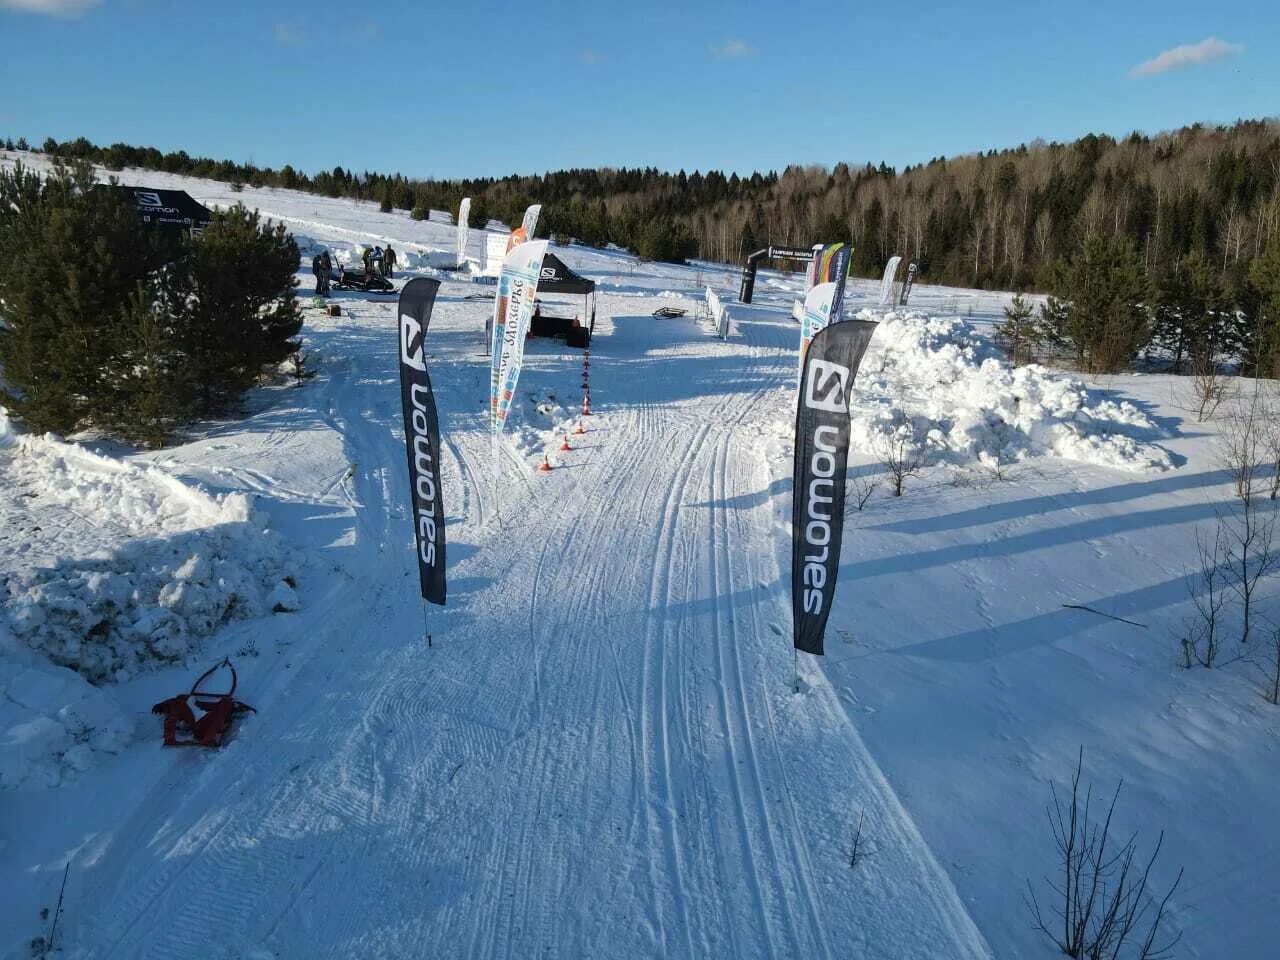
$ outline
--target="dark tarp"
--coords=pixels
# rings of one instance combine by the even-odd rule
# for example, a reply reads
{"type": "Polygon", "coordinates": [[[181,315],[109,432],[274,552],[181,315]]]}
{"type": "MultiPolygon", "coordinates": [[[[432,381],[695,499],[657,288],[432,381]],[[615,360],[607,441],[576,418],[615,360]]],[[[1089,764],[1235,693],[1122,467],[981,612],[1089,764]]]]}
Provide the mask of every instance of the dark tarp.
{"type": "Polygon", "coordinates": [[[537,289],[538,293],[551,293],[588,294],[594,292],[596,283],[575,273],[555,255],[549,252],[544,255],[537,289]]]}
{"type": "Polygon", "coordinates": [[[141,220],[146,226],[169,231],[179,231],[202,228],[212,220],[212,213],[184,191],[156,189],[136,186],[114,186],[115,190],[125,195],[134,205],[141,220]]]}

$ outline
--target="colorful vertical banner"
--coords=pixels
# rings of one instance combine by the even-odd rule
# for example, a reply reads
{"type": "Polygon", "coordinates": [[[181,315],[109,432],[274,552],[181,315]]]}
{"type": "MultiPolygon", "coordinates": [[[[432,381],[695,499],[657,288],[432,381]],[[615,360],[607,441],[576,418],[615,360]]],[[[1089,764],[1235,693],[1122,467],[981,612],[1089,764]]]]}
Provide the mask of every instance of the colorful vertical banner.
{"type": "Polygon", "coordinates": [[[854,379],[877,324],[858,320],[831,324],[814,335],[801,368],[801,393],[797,409],[794,451],[792,538],[793,645],[798,650],[821,656],[824,651],[824,637],[838,576],[841,551],[850,424],[849,404],[854,379]]]}
{"type": "Polygon", "coordinates": [[[441,494],[439,422],[432,390],[426,367],[424,342],[440,282],[429,278],[414,278],[403,287],[399,299],[399,363],[402,409],[421,595],[426,601],[444,606],[446,597],[445,558],[445,517],[441,494]]]}
{"type": "Polygon", "coordinates": [[[464,197],[460,204],[457,217],[456,260],[457,265],[461,268],[466,262],[465,256],[469,233],[469,217],[471,202],[471,197],[464,197]]]}
{"type": "Polygon", "coordinates": [[[823,281],[818,280],[818,274],[822,253],[826,248],[827,245],[819,243],[813,246],[809,266],[807,270],[805,291],[809,290],[814,286],[823,281]]]}
{"type": "Polygon", "coordinates": [[[492,325],[491,344],[491,428],[495,445],[507,419],[522,365],[526,338],[534,309],[538,280],[548,243],[544,240],[521,243],[506,254],[500,274],[492,325]]]}
{"type": "Polygon", "coordinates": [[[847,276],[849,259],[851,250],[845,242],[816,246],[814,252],[814,260],[811,266],[812,281],[810,287],[821,283],[838,281],[840,277],[840,269],[843,265],[843,274],[847,276]]]}
{"type": "Polygon", "coordinates": [[[821,270],[820,276],[830,275],[831,279],[822,281],[807,292],[803,305],[799,357],[799,364],[802,371],[810,343],[817,333],[832,323],[838,322],[842,314],[850,251],[845,244],[837,244],[828,263],[821,270]]]}

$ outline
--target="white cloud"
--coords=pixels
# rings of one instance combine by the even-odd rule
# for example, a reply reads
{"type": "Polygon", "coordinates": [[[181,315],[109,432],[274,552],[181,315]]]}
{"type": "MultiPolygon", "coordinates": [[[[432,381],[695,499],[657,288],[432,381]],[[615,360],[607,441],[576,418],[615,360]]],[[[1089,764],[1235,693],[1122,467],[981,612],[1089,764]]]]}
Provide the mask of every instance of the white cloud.
{"type": "Polygon", "coordinates": [[[710,51],[713,58],[721,60],[746,58],[755,55],[755,50],[746,41],[740,38],[727,39],[723,44],[711,46],[710,51]]]}
{"type": "Polygon", "coordinates": [[[0,8],[54,16],[75,16],[98,4],[101,0],[0,0],[0,8]]]}
{"type": "Polygon", "coordinates": [[[298,46],[302,44],[305,38],[303,32],[288,24],[277,21],[273,28],[274,36],[277,43],[283,46],[298,46]]]}
{"type": "Polygon", "coordinates": [[[1135,77],[1152,76],[1194,65],[1203,64],[1228,57],[1239,55],[1244,52],[1244,46],[1225,42],[1215,37],[1210,37],[1198,43],[1176,46],[1132,68],[1130,75],[1135,77]]]}

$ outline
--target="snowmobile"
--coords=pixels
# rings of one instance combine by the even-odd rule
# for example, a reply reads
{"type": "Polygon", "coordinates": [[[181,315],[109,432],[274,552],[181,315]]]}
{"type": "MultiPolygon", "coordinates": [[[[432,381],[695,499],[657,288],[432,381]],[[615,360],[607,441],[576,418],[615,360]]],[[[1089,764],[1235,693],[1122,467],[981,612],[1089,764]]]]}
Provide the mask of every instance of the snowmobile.
{"type": "Polygon", "coordinates": [[[157,703],[152,708],[152,714],[164,717],[163,732],[165,746],[196,746],[214,748],[221,746],[236,718],[246,712],[257,712],[254,708],[234,698],[238,679],[235,669],[228,657],[224,658],[199,677],[192,686],[191,691],[157,703]],[[201,689],[202,685],[223,666],[230,672],[230,689],[225,693],[212,693],[201,689]]]}
{"type": "Polygon", "coordinates": [[[331,282],[335,289],[356,290],[373,293],[394,293],[394,286],[392,282],[375,271],[367,274],[363,269],[355,270],[349,270],[339,264],[338,271],[331,273],[331,282]]]}

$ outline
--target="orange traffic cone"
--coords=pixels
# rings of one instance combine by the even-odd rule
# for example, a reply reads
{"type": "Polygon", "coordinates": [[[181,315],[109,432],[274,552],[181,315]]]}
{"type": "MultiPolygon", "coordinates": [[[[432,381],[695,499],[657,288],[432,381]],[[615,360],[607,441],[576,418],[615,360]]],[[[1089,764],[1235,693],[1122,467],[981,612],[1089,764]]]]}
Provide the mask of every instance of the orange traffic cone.
{"type": "Polygon", "coordinates": [[[586,431],[580,420],[574,431],[573,431],[575,435],[584,435],[586,431]]]}
{"type": "Polygon", "coordinates": [[[565,435],[562,440],[562,443],[558,449],[562,452],[567,452],[572,450],[572,449],[568,441],[567,435],[565,435]]]}
{"type": "Polygon", "coordinates": [[[581,416],[590,416],[591,414],[589,400],[589,395],[584,395],[581,412],[581,416]]]}
{"type": "Polygon", "coordinates": [[[550,464],[546,453],[544,451],[544,457],[542,463],[537,468],[537,472],[549,472],[553,469],[550,464]]]}

